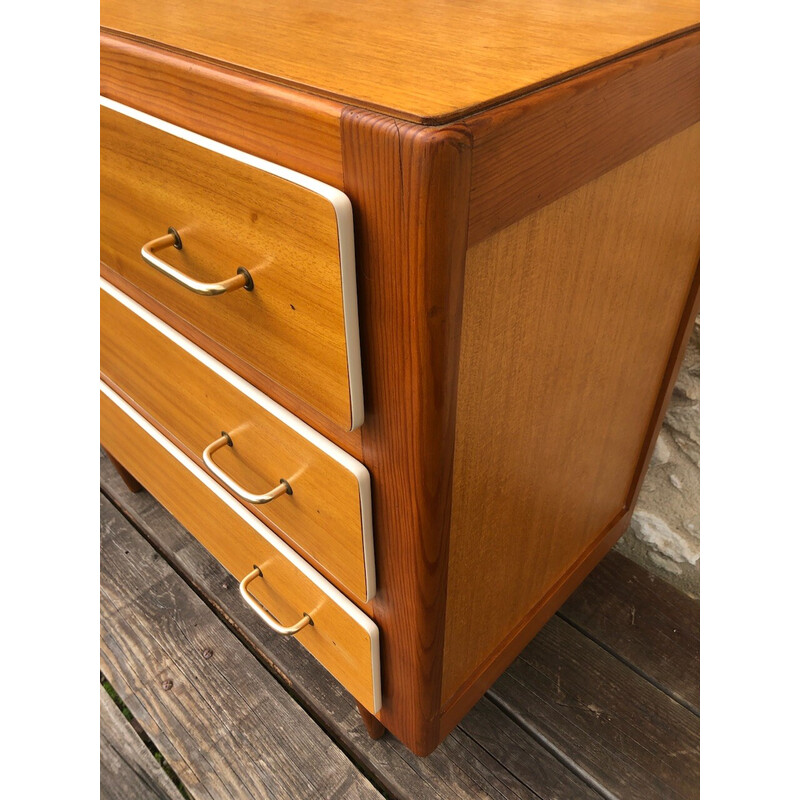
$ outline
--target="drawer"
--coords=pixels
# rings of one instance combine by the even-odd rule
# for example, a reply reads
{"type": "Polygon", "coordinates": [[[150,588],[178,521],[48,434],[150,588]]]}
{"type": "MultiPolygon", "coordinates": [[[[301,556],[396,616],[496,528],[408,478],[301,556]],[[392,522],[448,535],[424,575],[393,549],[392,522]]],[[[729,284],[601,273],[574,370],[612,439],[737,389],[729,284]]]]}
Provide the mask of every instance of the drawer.
{"type": "Polygon", "coordinates": [[[293,635],[361,703],[375,713],[381,708],[379,632],[374,622],[285,544],[281,539],[222,488],[117,394],[101,382],[101,441],[104,447],[134,475],[240,582],[240,592],[261,617],[266,609],[273,622],[288,627],[302,622],[307,614],[313,624],[306,624],[293,635]]]}
{"type": "Polygon", "coordinates": [[[352,210],[348,197],[333,187],[101,97],[101,261],[153,298],[156,313],[172,312],[191,327],[189,335],[206,335],[220,346],[221,358],[231,355],[303,400],[342,428],[352,430],[364,421],[355,275],[352,210]],[[171,245],[178,241],[168,230],[177,231],[180,249],[171,245]]]}
{"type": "Polygon", "coordinates": [[[209,470],[257,515],[360,600],[370,600],[375,591],[370,482],[365,466],[284,409],[106,281],[101,281],[101,375],[200,463],[205,461],[209,470]],[[222,438],[223,431],[228,437],[216,452],[203,454],[211,443],[222,438]],[[248,494],[263,495],[255,502],[248,494]],[[279,493],[270,500],[274,488],[279,493]]]}

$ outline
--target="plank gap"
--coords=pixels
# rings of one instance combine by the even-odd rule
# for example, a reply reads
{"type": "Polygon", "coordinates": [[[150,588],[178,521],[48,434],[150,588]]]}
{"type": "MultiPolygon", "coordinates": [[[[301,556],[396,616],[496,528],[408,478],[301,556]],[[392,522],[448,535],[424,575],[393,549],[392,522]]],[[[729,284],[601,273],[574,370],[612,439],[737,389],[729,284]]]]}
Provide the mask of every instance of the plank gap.
{"type": "Polygon", "coordinates": [[[640,668],[634,663],[577,623],[565,616],[559,611],[557,616],[579,633],[600,647],[606,652],[628,668],[690,712],[699,718],[700,714],[699,709],[640,668]]]}
{"type": "Polygon", "coordinates": [[[134,736],[138,737],[152,758],[153,762],[163,773],[165,778],[174,785],[177,792],[187,800],[194,800],[193,796],[184,785],[175,771],[144,730],[142,726],[138,723],[130,710],[123,702],[111,683],[101,672],[100,677],[101,686],[110,701],[117,710],[124,723],[134,736]]]}
{"type": "Polygon", "coordinates": [[[583,782],[606,800],[621,800],[618,796],[614,794],[589,774],[544,735],[519,715],[501,699],[494,696],[490,691],[484,696],[518,726],[527,733],[565,767],[583,782]]]}
{"type": "Polygon", "coordinates": [[[199,789],[204,796],[226,796],[245,777],[256,786],[269,786],[277,797],[299,797],[332,785],[344,796],[367,798],[382,796],[364,775],[293,699],[258,660],[250,661],[239,640],[177,572],[151,546],[138,529],[101,493],[102,513],[103,580],[100,591],[114,594],[105,598],[105,637],[101,655],[119,674],[125,690],[117,693],[130,709],[129,697],[140,703],[158,738],[148,729],[148,733],[163,754],[163,745],[175,746],[175,755],[191,770],[201,767],[190,790],[199,789]],[[240,691],[220,700],[220,680],[227,687],[234,665],[240,691]],[[203,640],[212,646],[213,661],[207,661],[197,648],[203,640]],[[161,670],[175,679],[175,693],[163,694],[173,688],[173,680],[163,681],[170,686],[157,687],[161,670]],[[147,666],[137,653],[153,655],[153,663],[147,666]],[[184,633],[191,634],[189,647],[178,640],[184,633]],[[308,755],[308,762],[298,763],[299,754],[308,755]]]}
{"type": "MultiPolygon", "coordinates": [[[[499,763],[493,754],[480,742],[469,734],[470,733],[459,726],[458,727],[473,744],[484,752],[488,758],[499,764],[499,763]]],[[[525,779],[517,775],[516,777],[534,796],[540,800],[548,800],[548,798],[543,797],[541,793],[537,792],[535,788],[525,781],[525,779]]]]}
{"type": "Polygon", "coordinates": [[[369,767],[366,763],[357,759],[348,747],[347,739],[339,735],[335,728],[329,726],[327,719],[318,713],[293,687],[283,672],[257,647],[250,640],[247,635],[225,611],[225,610],[204,592],[202,586],[172,556],[171,552],[139,525],[136,518],[111,492],[106,490],[101,483],[100,492],[112,505],[187,585],[215,616],[236,638],[244,647],[267,671],[273,677],[292,699],[317,725],[325,734],[344,754],[353,765],[373,786],[380,794],[393,800],[391,791],[369,767]]]}
{"type": "Polygon", "coordinates": [[[101,494],[163,557],[180,575],[189,570],[196,580],[185,580],[203,602],[283,688],[292,683],[286,690],[316,723],[331,738],[378,791],[394,800],[507,800],[513,798],[537,800],[526,784],[538,785],[538,795],[568,797],[572,800],[597,800],[597,794],[516,724],[484,698],[430,757],[416,758],[390,734],[375,742],[367,736],[353,702],[329,677],[322,666],[296,643],[283,641],[263,630],[247,616],[237,591],[227,589],[232,578],[172,516],[146,492],[131,495],[101,450],[101,494]],[[483,750],[472,743],[483,738],[483,750]],[[528,777],[525,783],[518,778],[519,771],[528,777]],[[490,760],[483,754],[486,749],[494,756],[490,760]],[[557,786],[556,796],[548,791],[557,786]]]}
{"type": "MultiPolygon", "coordinates": [[[[114,493],[101,484],[101,493],[164,560],[257,660],[279,683],[289,695],[315,722],[383,796],[393,800],[401,800],[401,796],[393,793],[391,788],[369,766],[369,762],[360,760],[347,737],[343,736],[335,727],[294,689],[284,672],[274,664],[258,646],[252,643],[248,635],[216,601],[205,593],[201,584],[193,578],[191,572],[183,568],[170,549],[165,547],[138,522],[136,517],[114,493]]],[[[426,780],[425,775],[416,770],[414,764],[418,759],[409,753],[411,760],[406,759],[405,746],[398,744],[397,750],[411,769],[415,770],[422,780],[426,780]]],[[[476,743],[501,769],[505,769],[497,759],[476,743]]],[[[459,723],[458,730],[474,742],[459,723]]],[[[383,738],[395,740],[391,733],[387,732],[383,738]]],[[[521,780],[529,791],[534,791],[521,780]]],[[[541,795],[534,793],[537,798],[541,795]]]]}

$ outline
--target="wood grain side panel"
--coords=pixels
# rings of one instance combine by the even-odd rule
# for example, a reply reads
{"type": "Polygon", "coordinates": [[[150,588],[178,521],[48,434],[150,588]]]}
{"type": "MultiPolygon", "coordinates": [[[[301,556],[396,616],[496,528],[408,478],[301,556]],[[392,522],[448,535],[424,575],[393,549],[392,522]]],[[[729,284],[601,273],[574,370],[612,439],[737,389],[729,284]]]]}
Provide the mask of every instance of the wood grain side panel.
{"type": "Polygon", "coordinates": [[[358,372],[361,365],[349,363],[344,305],[354,299],[343,292],[343,273],[353,268],[340,257],[340,232],[335,205],[319,193],[106,108],[101,108],[101,260],[173,310],[187,322],[217,339],[221,345],[305,400],[346,430],[353,427],[356,399],[360,415],[360,392],[351,398],[349,367],[358,372]],[[170,225],[181,234],[183,249],[170,248],[157,254],[171,266],[199,281],[214,282],[235,276],[239,265],[247,268],[255,285],[253,291],[239,290],[215,297],[196,296],[144,262],[139,252],[145,243],[165,234],[170,225]]]}
{"type": "Polygon", "coordinates": [[[676,338],[662,382],[657,403],[651,419],[643,448],[636,468],[635,477],[629,491],[628,506],[632,508],[635,504],[645,478],[648,466],[652,457],[658,436],[671,400],[673,388],[681,368],[686,350],[700,306],[700,265],[698,260],[683,317],[679,327],[679,334],[676,338]]]}
{"type": "MultiPolygon", "coordinates": [[[[628,528],[633,510],[672,392],[699,308],[699,266],[692,283],[664,377],[658,399],[653,413],[629,495],[629,505],[623,516],[614,521],[581,555],[572,566],[521,622],[506,637],[462,685],[443,710],[440,733],[440,739],[444,738],[473,706],[567,598],[574,599],[573,592],[605,556],[613,545],[628,528]]],[[[684,678],[690,682],[692,677],[688,675],[684,678]]],[[[567,616],[572,617],[571,612],[567,610],[567,616]]]]}
{"type": "Polygon", "coordinates": [[[113,34],[107,31],[100,31],[100,90],[102,95],[252,154],[304,173],[342,189],[341,149],[339,123],[341,104],[261,80],[255,77],[113,34]]]}
{"type": "Polygon", "coordinates": [[[465,249],[471,142],[462,128],[430,130],[352,108],[342,118],[345,189],[354,206],[367,416],[362,431],[363,457],[372,477],[378,591],[372,606],[381,629],[384,672],[384,704],[379,720],[417,754],[426,755],[437,743],[444,624],[445,577],[455,419],[455,397],[465,249]]]}
{"type": "MultiPolygon", "coordinates": [[[[280,479],[286,479],[294,490],[264,505],[248,505],[249,509],[305,555],[321,563],[350,592],[363,601],[368,600],[360,490],[357,476],[177,345],[104,291],[101,295],[100,367],[102,375],[132,399],[163,430],[168,431],[199,464],[203,449],[224,430],[233,438],[233,447],[225,447],[213,456],[216,463],[236,482],[255,491],[265,491],[277,485],[280,479]]],[[[368,533],[371,539],[371,519],[368,533]]]]}
{"type": "Polygon", "coordinates": [[[454,694],[443,703],[439,737],[444,739],[506,669],[572,593],[599,563],[629,526],[632,511],[627,511],[614,520],[576,559],[571,567],[525,616],[509,629],[501,641],[463,681],[454,694]]]}
{"type": "Polygon", "coordinates": [[[640,470],[642,450],[650,445],[654,409],[660,409],[665,375],[670,369],[699,253],[699,126],[694,126],[468,250],[459,380],[449,564],[443,700],[447,701],[492,652],[572,568],[577,558],[628,509],[631,488],[640,470]]]}
{"type": "Polygon", "coordinates": [[[699,119],[699,33],[692,33],[466,120],[474,139],[474,160],[470,207],[469,246],[500,230],[696,123],[699,119]]]}
{"type": "Polygon", "coordinates": [[[285,625],[295,622],[308,612],[315,624],[304,628],[295,636],[345,687],[354,697],[371,711],[376,709],[373,655],[373,640],[370,633],[313,581],[285,557],[250,524],[189,471],[171,454],[104,393],[101,393],[101,444],[110,452],[240,581],[258,564],[266,576],[251,584],[251,593],[285,625]]]}

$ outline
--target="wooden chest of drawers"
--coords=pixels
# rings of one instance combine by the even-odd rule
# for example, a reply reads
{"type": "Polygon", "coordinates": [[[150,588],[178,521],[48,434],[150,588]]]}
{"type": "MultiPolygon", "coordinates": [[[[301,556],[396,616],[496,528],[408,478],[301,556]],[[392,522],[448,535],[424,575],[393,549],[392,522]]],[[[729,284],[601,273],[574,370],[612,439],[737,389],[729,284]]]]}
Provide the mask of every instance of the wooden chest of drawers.
{"type": "Polygon", "coordinates": [[[438,744],[626,529],[698,305],[699,32],[695,2],[558,4],[509,0],[479,7],[450,3],[303,4],[104,0],[101,4],[101,441],[120,467],[144,485],[240,580],[243,597],[276,635],[295,636],[353,695],[371,732],[385,726],[416,753],[427,754],[438,744]]]}

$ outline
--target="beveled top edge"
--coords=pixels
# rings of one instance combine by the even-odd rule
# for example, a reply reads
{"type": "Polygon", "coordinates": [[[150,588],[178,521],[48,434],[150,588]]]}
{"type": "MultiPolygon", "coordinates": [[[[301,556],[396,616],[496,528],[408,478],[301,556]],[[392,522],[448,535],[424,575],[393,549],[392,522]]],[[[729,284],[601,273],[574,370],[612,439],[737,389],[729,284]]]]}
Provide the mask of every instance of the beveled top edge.
{"type": "Polygon", "coordinates": [[[320,0],[296,4],[241,0],[161,0],[157,6],[154,0],[101,0],[101,24],[104,32],[303,92],[423,125],[445,125],[699,29],[698,0],[649,0],[631,7],[614,0],[568,3],[551,0],[496,0],[476,13],[474,5],[445,0],[423,3],[378,0],[368,4],[359,0],[338,4],[333,11],[320,0]]]}

